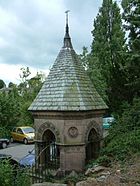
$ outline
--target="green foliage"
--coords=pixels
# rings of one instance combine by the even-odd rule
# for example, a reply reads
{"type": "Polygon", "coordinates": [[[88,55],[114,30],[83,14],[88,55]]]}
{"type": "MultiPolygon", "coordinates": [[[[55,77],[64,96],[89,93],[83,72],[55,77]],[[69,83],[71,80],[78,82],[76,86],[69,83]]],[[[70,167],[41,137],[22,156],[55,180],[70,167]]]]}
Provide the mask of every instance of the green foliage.
{"type": "Polygon", "coordinates": [[[82,174],[78,174],[74,176],[67,175],[69,176],[65,176],[65,179],[64,177],[63,181],[65,184],[71,184],[69,185],[74,184],[75,184],[80,181],[83,181],[85,178],[86,177],[82,174]]]}
{"type": "Polygon", "coordinates": [[[123,18],[125,22],[124,26],[126,31],[128,32],[128,48],[126,62],[127,60],[127,65],[128,77],[128,81],[127,85],[129,90],[129,99],[132,103],[134,96],[138,96],[140,97],[140,56],[140,16],[140,4],[139,0],[122,0],[122,4],[124,12],[123,13],[123,18]]]}
{"type": "Polygon", "coordinates": [[[28,99],[25,103],[24,101],[22,105],[21,103],[20,110],[20,117],[17,123],[18,126],[26,125],[24,126],[28,125],[31,125],[32,127],[33,122],[33,118],[31,114],[28,110],[28,109],[32,102],[29,100],[28,99]]]}
{"type": "Polygon", "coordinates": [[[21,69],[20,69],[22,73],[20,75],[21,80],[23,88],[26,89],[27,88],[27,84],[28,80],[27,79],[31,73],[29,69],[29,67],[24,68],[23,66],[21,69]]]}
{"type": "Polygon", "coordinates": [[[9,138],[10,136],[10,129],[5,127],[4,125],[4,127],[0,127],[0,138],[9,138]]]}
{"type": "Polygon", "coordinates": [[[3,186],[29,186],[31,185],[29,176],[27,174],[27,170],[19,169],[15,169],[13,165],[10,164],[8,160],[1,160],[0,163],[0,185],[3,186]]]}
{"type": "Polygon", "coordinates": [[[35,76],[30,79],[29,80],[29,75],[31,74],[29,69],[28,66],[25,70],[25,68],[22,68],[21,82],[18,87],[18,91],[19,91],[21,96],[20,105],[20,117],[18,122],[17,125],[32,125],[33,123],[33,118],[31,114],[31,113],[28,112],[28,109],[34,99],[38,93],[42,85],[42,81],[44,80],[44,74],[40,73],[37,73],[36,76],[35,76]]]}
{"type": "Polygon", "coordinates": [[[28,174],[27,175],[28,170],[24,169],[25,170],[20,169],[22,170],[19,169],[17,173],[15,181],[14,186],[30,186],[31,184],[31,180],[28,174]]]}
{"type": "Polygon", "coordinates": [[[13,89],[8,92],[0,92],[0,127],[4,127],[7,128],[11,126],[13,126],[18,122],[19,118],[19,114],[20,102],[19,103],[20,98],[18,94],[18,91],[15,89],[13,89]]]}
{"type": "Polygon", "coordinates": [[[118,160],[124,160],[129,156],[131,156],[131,154],[140,152],[140,99],[134,99],[133,104],[134,105],[129,105],[124,111],[121,117],[119,117],[117,121],[112,126],[109,131],[109,134],[105,141],[105,147],[102,152],[102,154],[104,154],[118,160]]]}
{"type": "Polygon", "coordinates": [[[92,160],[86,165],[86,169],[90,168],[95,167],[98,165],[101,165],[106,167],[110,166],[112,162],[112,158],[111,158],[108,156],[104,154],[105,155],[98,156],[100,157],[94,160],[92,160]]]}
{"type": "Polygon", "coordinates": [[[43,73],[39,73],[37,72],[36,76],[33,77],[29,79],[29,76],[31,73],[28,67],[26,69],[24,68],[20,69],[22,70],[22,74],[20,75],[21,79],[21,83],[18,86],[18,90],[20,93],[23,99],[23,102],[27,101],[31,101],[32,102],[36,96],[40,89],[42,85],[42,83],[44,80],[44,75],[43,73]]]}
{"type": "Polygon", "coordinates": [[[96,160],[97,165],[98,164],[103,166],[107,166],[106,167],[111,165],[112,159],[109,157],[105,155],[101,156],[96,160]]]}
{"type": "Polygon", "coordinates": [[[138,131],[133,131],[128,133],[122,134],[119,136],[118,136],[110,141],[110,142],[107,146],[105,150],[105,153],[114,157],[115,159],[120,160],[125,160],[128,156],[132,156],[130,155],[134,153],[140,152],[140,146],[139,148],[140,140],[140,130],[136,130],[138,131]]]}
{"type": "Polygon", "coordinates": [[[82,65],[85,69],[86,70],[87,70],[89,61],[89,57],[88,48],[84,46],[82,49],[83,49],[82,54],[79,55],[81,62],[82,60],[82,65]]]}
{"type": "Polygon", "coordinates": [[[8,162],[9,161],[4,160],[6,161],[0,161],[0,182],[1,186],[12,186],[13,185],[14,186],[14,184],[12,184],[14,181],[13,173],[14,174],[12,167],[8,162]]]}
{"type": "Polygon", "coordinates": [[[101,97],[105,100],[107,100],[106,91],[105,93],[106,89],[106,85],[107,86],[105,81],[103,77],[99,68],[98,67],[97,58],[93,56],[91,55],[93,54],[88,53],[88,51],[86,47],[83,47],[83,52],[79,56],[82,62],[82,64],[90,78],[92,83],[93,83],[98,93],[100,93],[101,97]]]}
{"type": "Polygon", "coordinates": [[[22,68],[22,74],[20,75],[21,79],[21,81],[20,85],[16,85],[11,82],[9,84],[9,88],[0,92],[0,136],[3,137],[7,137],[10,133],[11,129],[15,126],[24,125],[31,125],[31,127],[33,123],[33,119],[32,114],[28,112],[28,109],[32,102],[36,96],[42,85],[42,81],[44,80],[44,75],[41,73],[37,73],[35,77],[29,79],[30,71],[28,67],[26,68],[22,68]]]}
{"type": "Polygon", "coordinates": [[[9,82],[8,87],[9,88],[15,88],[16,86],[17,85],[11,82],[9,82]]]}
{"type": "Polygon", "coordinates": [[[119,108],[123,100],[127,100],[127,95],[128,97],[127,91],[125,85],[127,82],[127,74],[125,70],[125,55],[126,51],[125,40],[125,36],[124,32],[122,28],[122,24],[120,10],[116,2],[109,0],[103,0],[102,6],[99,10],[99,12],[94,22],[94,28],[92,32],[93,38],[91,49],[91,58],[88,67],[89,74],[94,84],[94,79],[96,76],[98,80],[95,86],[97,87],[98,92],[100,92],[100,88],[105,96],[104,97],[111,111],[115,111],[119,110],[119,108]]]}
{"type": "Polygon", "coordinates": [[[88,65],[87,72],[89,76],[97,91],[101,96],[104,100],[105,101],[107,102],[108,98],[107,97],[106,91],[107,87],[107,84],[104,77],[103,76],[101,70],[98,65],[99,63],[99,61],[97,57],[93,56],[91,55],[93,54],[89,54],[88,61],[88,65]]]}
{"type": "Polygon", "coordinates": [[[4,81],[0,79],[0,89],[4,88],[6,85],[4,81]]]}

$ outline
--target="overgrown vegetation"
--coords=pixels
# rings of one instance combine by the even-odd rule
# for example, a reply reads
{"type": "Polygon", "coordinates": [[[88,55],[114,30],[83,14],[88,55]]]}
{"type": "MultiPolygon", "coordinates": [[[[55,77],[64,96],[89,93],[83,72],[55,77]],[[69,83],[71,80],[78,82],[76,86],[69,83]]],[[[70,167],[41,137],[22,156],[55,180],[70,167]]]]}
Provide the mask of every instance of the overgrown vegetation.
{"type": "Polygon", "coordinates": [[[140,77],[139,73],[140,65],[140,18],[139,20],[140,12],[140,4],[138,0],[123,0],[121,2],[123,10],[122,15],[120,12],[119,7],[115,1],[111,0],[103,0],[102,5],[94,21],[94,26],[92,32],[93,40],[90,53],[89,54],[86,47],[83,48],[83,52],[80,56],[85,67],[94,85],[109,106],[109,113],[113,113],[115,117],[115,121],[109,131],[109,134],[105,140],[104,147],[101,152],[101,156],[95,161],[91,162],[90,166],[93,164],[98,163],[106,165],[111,163],[111,161],[118,160],[124,161],[129,157],[133,156],[134,153],[140,153],[140,77]]]}
{"type": "Polygon", "coordinates": [[[63,183],[68,184],[73,184],[71,183],[75,184],[80,181],[84,180],[85,178],[84,174],[78,174],[74,176],[67,175],[69,176],[65,176],[64,180],[63,178],[63,183]]]}
{"type": "Polygon", "coordinates": [[[111,166],[111,165],[114,161],[118,161],[125,162],[130,159],[136,154],[140,154],[140,100],[139,98],[135,98],[132,105],[128,104],[127,106],[125,105],[124,111],[121,116],[115,117],[117,118],[112,125],[112,126],[109,130],[109,134],[105,139],[103,148],[101,150],[99,158],[95,160],[93,160],[88,164],[86,168],[92,167],[97,164],[105,166],[111,166]]]}
{"type": "Polygon", "coordinates": [[[30,179],[28,175],[27,176],[27,171],[25,170],[20,169],[16,168],[12,165],[10,164],[8,160],[3,160],[1,161],[0,162],[0,185],[3,186],[30,186],[31,182],[30,184],[30,179]]]}
{"type": "Polygon", "coordinates": [[[140,151],[140,99],[134,99],[133,104],[131,105],[129,104],[127,108],[124,111],[122,115],[123,116],[119,116],[112,126],[109,131],[109,134],[105,140],[105,146],[102,153],[103,154],[107,155],[117,160],[124,160],[128,157],[132,155],[134,153],[139,153],[140,151]]]}

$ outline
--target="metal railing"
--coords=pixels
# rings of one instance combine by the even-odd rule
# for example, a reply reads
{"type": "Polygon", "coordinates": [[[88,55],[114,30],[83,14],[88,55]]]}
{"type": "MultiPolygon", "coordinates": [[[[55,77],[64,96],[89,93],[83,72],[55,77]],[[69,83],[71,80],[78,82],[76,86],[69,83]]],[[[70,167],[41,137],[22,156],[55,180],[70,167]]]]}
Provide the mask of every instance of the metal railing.
{"type": "Polygon", "coordinates": [[[55,176],[56,174],[57,169],[60,167],[60,158],[58,152],[58,146],[54,143],[52,143],[50,144],[44,148],[43,149],[35,159],[35,165],[30,168],[29,174],[32,180],[32,183],[41,183],[45,181],[47,181],[51,178],[55,176]],[[42,155],[45,156],[44,162],[40,163],[40,159],[42,155]],[[49,154],[45,153],[49,151],[49,154]]]}

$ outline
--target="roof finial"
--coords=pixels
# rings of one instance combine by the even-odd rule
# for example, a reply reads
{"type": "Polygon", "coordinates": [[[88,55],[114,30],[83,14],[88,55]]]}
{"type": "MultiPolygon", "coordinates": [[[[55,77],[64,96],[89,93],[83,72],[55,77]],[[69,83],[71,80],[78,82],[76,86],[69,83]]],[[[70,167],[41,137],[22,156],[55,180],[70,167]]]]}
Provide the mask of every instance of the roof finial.
{"type": "Polygon", "coordinates": [[[69,33],[68,20],[68,14],[70,11],[71,10],[67,10],[66,12],[65,10],[66,16],[66,33],[69,33]]]}
{"type": "Polygon", "coordinates": [[[64,48],[72,48],[71,39],[69,35],[69,31],[68,20],[68,14],[70,11],[71,10],[67,10],[66,12],[65,10],[66,16],[66,30],[64,40],[64,48]]]}

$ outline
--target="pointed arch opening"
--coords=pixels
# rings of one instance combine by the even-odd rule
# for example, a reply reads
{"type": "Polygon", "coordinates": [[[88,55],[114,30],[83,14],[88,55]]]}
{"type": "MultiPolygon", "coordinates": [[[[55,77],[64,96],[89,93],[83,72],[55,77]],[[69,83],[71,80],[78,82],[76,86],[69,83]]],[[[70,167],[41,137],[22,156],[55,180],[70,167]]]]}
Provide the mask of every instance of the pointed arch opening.
{"type": "Polygon", "coordinates": [[[52,168],[50,169],[55,168],[59,168],[59,162],[60,162],[59,160],[60,156],[59,147],[56,143],[56,138],[54,133],[49,129],[48,129],[46,130],[45,130],[42,136],[43,146],[42,152],[41,152],[40,156],[42,160],[42,163],[40,164],[45,164],[45,167],[52,168]]]}
{"type": "Polygon", "coordinates": [[[86,150],[86,162],[90,162],[88,161],[93,160],[97,158],[99,154],[100,146],[100,139],[98,134],[96,130],[94,129],[96,128],[92,128],[89,132],[87,137],[86,150]]]}

